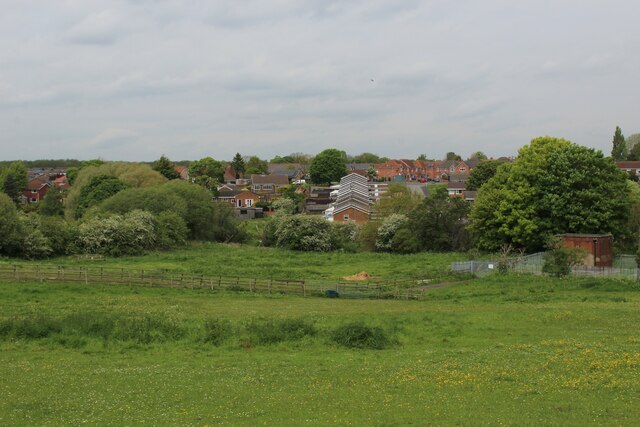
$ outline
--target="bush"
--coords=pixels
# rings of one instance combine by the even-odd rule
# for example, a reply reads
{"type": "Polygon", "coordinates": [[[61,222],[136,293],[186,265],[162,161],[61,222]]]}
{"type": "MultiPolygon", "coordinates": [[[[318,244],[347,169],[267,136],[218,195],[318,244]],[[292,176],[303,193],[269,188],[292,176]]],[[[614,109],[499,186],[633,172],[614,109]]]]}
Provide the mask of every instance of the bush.
{"type": "Polygon", "coordinates": [[[403,254],[418,253],[421,249],[421,245],[416,236],[414,232],[412,231],[405,225],[405,226],[398,229],[392,239],[390,244],[392,252],[403,254]]]}
{"type": "Polygon", "coordinates": [[[228,203],[220,202],[213,203],[211,231],[211,238],[215,241],[227,243],[232,242],[241,243],[247,240],[247,233],[241,225],[241,221],[236,216],[233,208],[228,203]]]}
{"type": "Polygon", "coordinates": [[[314,336],[317,332],[315,326],[312,322],[304,319],[260,319],[253,320],[247,324],[246,328],[252,339],[259,344],[273,344],[285,341],[290,341],[299,340],[307,336],[314,336]]]}
{"type": "Polygon", "coordinates": [[[398,230],[408,224],[408,216],[401,214],[392,214],[386,217],[378,229],[375,246],[378,251],[392,251],[393,249],[392,242],[398,230]]]}
{"type": "Polygon", "coordinates": [[[233,334],[233,328],[231,322],[227,320],[219,319],[207,319],[204,324],[204,342],[209,343],[215,346],[219,346],[233,334]]]}
{"type": "Polygon", "coordinates": [[[144,211],[133,211],[123,216],[115,215],[105,218],[95,218],[80,225],[78,231],[77,244],[79,249],[85,253],[110,255],[114,256],[142,254],[145,250],[155,247],[156,241],[155,219],[152,214],[144,211]]]}
{"type": "Polygon", "coordinates": [[[390,339],[382,328],[369,326],[359,321],[345,324],[335,329],[330,336],[332,340],[339,345],[347,348],[368,349],[375,349],[377,350],[387,348],[391,343],[390,339]]]}
{"type": "Polygon", "coordinates": [[[62,217],[49,216],[49,217],[40,217],[40,229],[44,237],[47,239],[52,250],[52,255],[63,255],[75,252],[74,243],[77,233],[77,227],[74,223],[66,222],[62,217]]]}
{"type": "Polygon", "coordinates": [[[21,214],[19,217],[19,224],[20,242],[19,253],[23,258],[30,259],[38,259],[48,257],[53,251],[48,240],[43,234],[40,228],[40,217],[34,214],[28,215],[21,214]]]}
{"type": "Polygon", "coordinates": [[[0,337],[10,337],[24,339],[38,339],[47,337],[54,333],[60,332],[62,328],[59,321],[50,317],[41,315],[30,317],[25,317],[5,319],[0,324],[0,337]]]}
{"type": "Polygon", "coordinates": [[[275,226],[274,234],[275,240],[275,246],[288,249],[306,251],[311,251],[326,252],[332,250],[330,231],[331,224],[327,221],[320,217],[297,215],[293,215],[276,218],[274,218],[275,226]]]}
{"type": "Polygon", "coordinates": [[[156,218],[157,242],[157,247],[164,249],[168,249],[185,245],[186,244],[189,231],[185,222],[177,213],[166,211],[159,214],[156,218]]]}
{"type": "Polygon", "coordinates": [[[555,277],[560,277],[569,275],[573,267],[580,264],[585,256],[585,251],[579,248],[568,248],[557,246],[543,254],[544,263],[542,269],[543,272],[555,277]]]}

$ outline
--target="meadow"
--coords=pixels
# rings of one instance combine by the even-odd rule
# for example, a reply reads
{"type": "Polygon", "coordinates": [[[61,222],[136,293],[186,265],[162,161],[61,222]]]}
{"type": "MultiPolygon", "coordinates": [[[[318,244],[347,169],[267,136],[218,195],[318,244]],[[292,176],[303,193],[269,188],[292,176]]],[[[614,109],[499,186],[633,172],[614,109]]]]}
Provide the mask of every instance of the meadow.
{"type": "MultiPolygon", "coordinates": [[[[304,279],[308,280],[327,279],[333,281],[365,271],[374,277],[385,279],[398,279],[419,277],[444,278],[450,276],[450,263],[456,261],[466,260],[468,255],[460,253],[433,253],[425,252],[416,254],[402,255],[383,253],[361,252],[354,253],[342,252],[313,253],[247,245],[204,242],[195,242],[184,248],[171,251],[150,253],[146,255],[94,260],[72,256],[54,258],[37,262],[42,264],[67,265],[83,265],[173,271],[211,276],[290,279],[304,279]]],[[[26,263],[20,260],[4,258],[0,259],[1,263],[26,263]]]]}
{"type": "Polygon", "coordinates": [[[429,290],[424,301],[327,299],[183,289],[163,289],[52,283],[2,283],[0,292],[0,425],[59,425],[87,423],[105,425],[408,425],[637,424],[640,415],[640,288],[636,282],[596,279],[555,279],[522,275],[489,276],[452,287],[429,290]]]}

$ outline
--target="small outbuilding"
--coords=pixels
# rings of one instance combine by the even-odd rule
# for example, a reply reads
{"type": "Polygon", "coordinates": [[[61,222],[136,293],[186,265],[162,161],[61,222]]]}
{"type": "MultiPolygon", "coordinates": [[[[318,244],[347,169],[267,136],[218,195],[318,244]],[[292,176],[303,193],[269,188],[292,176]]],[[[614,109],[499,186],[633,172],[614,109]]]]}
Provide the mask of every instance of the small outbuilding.
{"type": "Polygon", "coordinates": [[[586,251],[587,255],[583,261],[584,265],[600,267],[612,267],[613,261],[613,236],[610,234],[563,234],[558,236],[565,247],[570,248],[580,248],[586,251]]]}

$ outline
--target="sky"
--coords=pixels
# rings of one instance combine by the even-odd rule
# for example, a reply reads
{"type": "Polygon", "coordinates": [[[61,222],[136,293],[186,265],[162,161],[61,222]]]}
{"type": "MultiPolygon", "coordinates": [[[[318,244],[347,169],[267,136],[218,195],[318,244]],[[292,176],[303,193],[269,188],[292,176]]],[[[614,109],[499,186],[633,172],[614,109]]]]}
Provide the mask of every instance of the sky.
{"type": "Polygon", "coordinates": [[[625,135],[640,132],[640,3],[636,0],[346,0],[242,0],[238,1],[120,0],[0,0],[0,160],[58,158],[151,161],[164,154],[174,160],[210,157],[229,161],[236,152],[265,158],[297,152],[315,154],[326,148],[338,148],[350,154],[369,152],[393,158],[442,157],[451,150],[465,157],[478,150],[495,157],[513,155],[533,138],[542,135],[562,137],[609,154],[615,126],[620,126],[625,135]]]}

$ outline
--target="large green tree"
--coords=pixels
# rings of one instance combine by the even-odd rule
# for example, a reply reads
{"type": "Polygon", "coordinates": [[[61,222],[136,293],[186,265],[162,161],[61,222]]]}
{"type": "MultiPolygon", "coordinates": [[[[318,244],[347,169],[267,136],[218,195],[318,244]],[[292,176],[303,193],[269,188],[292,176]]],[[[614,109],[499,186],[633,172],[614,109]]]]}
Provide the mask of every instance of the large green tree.
{"type": "Polygon", "coordinates": [[[612,143],[612,152],[611,154],[614,160],[626,160],[628,152],[627,149],[627,145],[623,134],[620,127],[616,126],[616,127],[612,143]]]}
{"type": "Polygon", "coordinates": [[[467,250],[470,241],[466,227],[467,218],[469,211],[469,203],[460,197],[451,197],[445,188],[438,188],[409,214],[409,221],[408,228],[413,236],[417,239],[419,248],[423,250],[435,251],[467,250]]]}
{"type": "Polygon", "coordinates": [[[174,163],[167,157],[163,154],[160,158],[153,163],[152,169],[158,172],[168,179],[170,180],[177,179],[180,177],[179,173],[176,171],[174,163]]]}
{"type": "Polygon", "coordinates": [[[3,170],[0,176],[0,180],[1,190],[11,198],[15,203],[19,203],[22,192],[26,189],[28,182],[27,173],[27,169],[24,163],[20,161],[16,161],[3,170]]]}
{"type": "Polygon", "coordinates": [[[206,157],[193,162],[189,166],[189,175],[195,182],[210,190],[212,190],[216,188],[218,184],[224,181],[224,165],[220,162],[210,157],[206,157]]]}
{"type": "Polygon", "coordinates": [[[127,185],[116,177],[107,175],[99,175],[91,178],[88,184],[82,187],[79,196],[75,214],[76,218],[82,217],[88,208],[92,207],[109,198],[121,191],[127,188],[127,185]]]}
{"type": "Polygon", "coordinates": [[[11,255],[15,250],[20,238],[19,225],[19,221],[17,211],[15,204],[9,196],[0,192],[0,254],[11,255]]]}
{"type": "Polygon", "coordinates": [[[244,176],[244,174],[246,167],[244,160],[240,153],[236,153],[232,161],[231,160],[231,165],[235,171],[236,174],[236,178],[241,178],[239,177],[244,176]]]}
{"type": "Polygon", "coordinates": [[[626,138],[626,146],[628,151],[628,155],[627,160],[640,160],[640,132],[635,134],[631,135],[626,138]]]}
{"type": "Polygon", "coordinates": [[[260,175],[261,174],[268,174],[268,161],[263,160],[256,156],[251,156],[247,162],[245,171],[247,175],[256,174],[260,175]]]}
{"type": "Polygon", "coordinates": [[[493,160],[489,160],[480,163],[472,170],[466,183],[466,189],[470,191],[475,191],[479,189],[482,185],[495,175],[497,168],[505,161],[493,160]]]}
{"type": "Polygon", "coordinates": [[[625,174],[618,169],[610,158],[605,158],[601,152],[574,144],[566,140],[549,137],[540,137],[520,149],[518,156],[513,163],[507,163],[498,168],[496,174],[481,187],[471,212],[471,229],[478,247],[485,250],[495,250],[508,243],[532,251],[541,250],[556,233],[611,233],[619,235],[624,233],[629,213],[629,194],[625,174]]]}
{"type": "Polygon", "coordinates": [[[347,175],[346,158],[343,151],[335,149],[325,149],[313,158],[309,170],[311,181],[316,184],[327,184],[339,181],[343,176],[347,175]]]}

